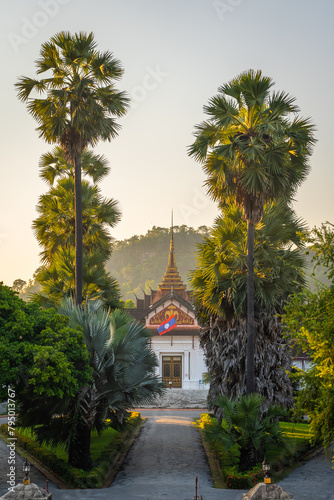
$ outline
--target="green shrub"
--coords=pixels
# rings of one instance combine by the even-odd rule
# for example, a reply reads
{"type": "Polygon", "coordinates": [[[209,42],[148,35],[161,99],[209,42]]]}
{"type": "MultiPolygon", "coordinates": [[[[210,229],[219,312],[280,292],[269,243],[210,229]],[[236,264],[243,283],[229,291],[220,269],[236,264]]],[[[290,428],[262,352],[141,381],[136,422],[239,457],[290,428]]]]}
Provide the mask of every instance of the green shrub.
{"type": "MultiPolygon", "coordinates": [[[[228,449],[220,440],[214,439],[210,439],[213,435],[207,430],[218,425],[216,420],[212,415],[206,414],[201,414],[201,418],[197,426],[204,430],[203,437],[216,458],[225,481],[226,487],[234,489],[248,489],[263,480],[262,464],[258,463],[253,469],[240,472],[239,467],[240,447],[236,442],[228,449]]],[[[273,473],[281,471],[285,468],[289,467],[304,454],[310,450],[310,441],[312,437],[312,433],[308,424],[302,423],[280,422],[279,424],[283,435],[289,441],[289,445],[281,449],[278,447],[266,451],[266,457],[271,465],[271,469],[273,473]]],[[[225,425],[223,420],[222,426],[225,425]]]]}
{"type": "MultiPolygon", "coordinates": [[[[123,432],[116,432],[109,441],[102,440],[103,445],[101,452],[94,461],[92,470],[88,472],[75,468],[68,464],[64,458],[59,457],[55,454],[54,450],[47,447],[44,447],[34,441],[29,435],[34,436],[30,430],[22,430],[25,434],[15,431],[15,436],[17,439],[17,445],[25,450],[57,475],[70,486],[77,488],[100,488],[103,484],[110,467],[116,456],[123,448],[124,444],[124,440],[128,439],[141,422],[141,417],[139,412],[131,412],[128,417],[126,425],[123,432]]],[[[0,428],[1,432],[8,437],[8,424],[2,424],[0,428]]],[[[101,448],[97,446],[97,451],[101,448]]]]}
{"type": "Polygon", "coordinates": [[[246,473],[242,473],[238,472],[236,467],[224,469],[224,476],[226,484],[229,489],[248,489],[254,486],[258,483],[264,481],[264,475],[262,470],[262,466],[263,465],[259,464],[250,471],[246,473]]]}
{"type": "Polygon", "coordinates": [[[245,396],[240,396],[239,399],[230,399],[225,396],[220,396],[216,399],[215,404],[218,408],[222,410],[223,419],[221,423],[213,420],[211,425],[206,425],[204,431],[208,439],[214,443],[221,446],[223,450],[228,451],[235,457],[238,451],[239,455],[238,468],[240,472],[247,472],[249,467],[253,467],[258,463],[263,461],[264,457],[269,451],[274,453],[280,450],[286,450],[289,448],[288,443],[281,430],[278,422],[278,418],[286,413],[284,410],[274,405],[270,406],[264,415],[261,409],[264,398],[258,394],[252,394],[245,396]]]}

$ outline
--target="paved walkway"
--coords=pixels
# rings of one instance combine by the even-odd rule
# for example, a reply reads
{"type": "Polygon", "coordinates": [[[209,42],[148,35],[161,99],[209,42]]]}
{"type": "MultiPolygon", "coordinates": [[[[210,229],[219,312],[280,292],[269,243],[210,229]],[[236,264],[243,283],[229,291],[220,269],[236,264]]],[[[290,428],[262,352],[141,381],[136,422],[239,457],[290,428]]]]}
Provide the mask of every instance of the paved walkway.
{"type": "Polygon", "coordinates": [[[334,471],[332,467],[334,465],[331,461],[334,453],[334,448],[331,453],[327,456],[322,453],[311,459],[303,465],[294,470],[289,476],[279,483],[282,488],[292,494],[295,500],[334,500],[334,471]]]}
{"type": "MultiPolygon", "coordinates": [[[[193,500],[195,493],[195,481],[198,476],[198,495],[205,500],[242,500],[242,490],[221,490],[213,488],[209,470],[198,432],[191,423],[199,417],[202,410],[141,410],[142,415],[148,419],[116,478],[110,488],[98,490],[61,490],[51,483],[48,484],[54,500],[74,500],[78,499],[97,500],[193,500]]],[[[294,471],[280,483],[285,490],[293,494],[295,500],[334,500],[334,471],[331,467],[330,459],[325,459],[324,455],[319,455],[294,471]]],[[[8,470],[6,445],[0,439],[0,496],[7,492],[6,477],[8,470]]],[[[45,477],[33,468],[31,475],[32,481],[41,486],[45,485],[45,477]]],[[[22,458],[17,456],[17,481],[21,482],[22,458]]]]}
{"type": "MultiPolygon", "coordinates": [[[[1,496],[8,492],[8,488],[12,485],[6,483],[11,478],[7,476],[10,471],[10,464],[8,464],[8,460],[11,461],[12,457],[10,454],[10,450],[5,442],[0,438],[0,494],[1,496]]],[[[23,468],[22,468],[24,460],[18,453],[15,453],[15,480],[16,484],[22,483],[24,477],[23,468]]],[[[46,488],[46,477],[38,470],[34,467],[31,468],[30,476],[31,482],[36,484],[43,488],[44,485],[46,488]]],[[[4,423],[2,418],[0,418],[0,424],[4,423]]]]}

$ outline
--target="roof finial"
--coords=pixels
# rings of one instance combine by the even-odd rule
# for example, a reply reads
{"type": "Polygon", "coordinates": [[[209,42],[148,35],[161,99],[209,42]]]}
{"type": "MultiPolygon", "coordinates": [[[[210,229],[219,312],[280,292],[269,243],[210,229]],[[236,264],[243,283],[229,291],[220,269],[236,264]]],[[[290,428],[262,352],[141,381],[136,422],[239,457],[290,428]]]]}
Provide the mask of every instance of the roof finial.
{"type": "Polygon", "coordinates": [[[176,267],[174,252],[174,248],[173,231],[173,210],[172,208],[171,219],[171,229],[170,248],[168,264],[168,267],[176,267]]]}
{"type": "Polygon", "coordinates": [[[158,286],[160,291],[167,291],[171,290],[172,294],[176,289],[178,293],[186,290],[186,286],[183,284],[177,269],[174,249],[173,230],[174,229],[173,222],[173,211],[172,209],[171,218],[171,223],[170,234],[171,232],[170,241],[170,248],[168,260],[168,263],[165,274],[162,281],[158,286]]]}

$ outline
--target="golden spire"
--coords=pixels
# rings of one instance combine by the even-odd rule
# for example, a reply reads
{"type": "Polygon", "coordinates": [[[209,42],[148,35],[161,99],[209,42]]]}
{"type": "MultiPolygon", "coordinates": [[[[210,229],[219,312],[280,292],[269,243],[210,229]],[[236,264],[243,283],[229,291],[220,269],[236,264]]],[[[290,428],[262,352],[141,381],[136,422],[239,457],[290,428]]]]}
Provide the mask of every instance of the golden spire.
{"type": "Polygon", "coordinates": [[[171,222],[171,226],[170,230],[171,232],[170,247],[168,263],[168,267],[172,268],[176,268],[175,254],[174,249],[173,230],[173,211],[172,209],[171,222]]]}
{"type": "Polygon", "coordinates": [[[170,249],[169,253],[168,264],[166,271],[161,283],[158,286],[161,291],[165,293],[169,291],[175,290],[176,292],[186,290],[186,286],[184,285],[178,272],[176,264],[174,247],[173,230],[173,212],[172,210],[171,227],[170,249]]]}

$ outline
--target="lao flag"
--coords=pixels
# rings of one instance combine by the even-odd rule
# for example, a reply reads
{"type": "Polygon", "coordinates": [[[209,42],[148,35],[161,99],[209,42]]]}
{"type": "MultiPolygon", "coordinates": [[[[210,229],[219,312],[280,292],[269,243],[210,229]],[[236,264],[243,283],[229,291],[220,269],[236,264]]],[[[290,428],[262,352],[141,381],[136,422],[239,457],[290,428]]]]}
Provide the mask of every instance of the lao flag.
{"type": "Polygon", "coordinates": [[[171,330],[177,326],[176,321],[174,315],[173,315],[167,319],[162,323],[159,325],[158,329],[158,333],[161,335],[171,330]]]}

